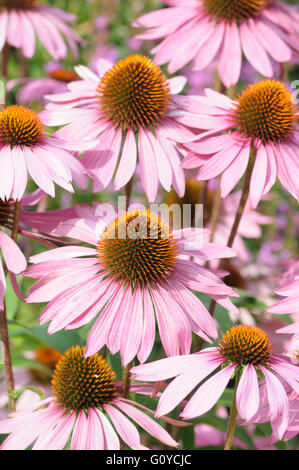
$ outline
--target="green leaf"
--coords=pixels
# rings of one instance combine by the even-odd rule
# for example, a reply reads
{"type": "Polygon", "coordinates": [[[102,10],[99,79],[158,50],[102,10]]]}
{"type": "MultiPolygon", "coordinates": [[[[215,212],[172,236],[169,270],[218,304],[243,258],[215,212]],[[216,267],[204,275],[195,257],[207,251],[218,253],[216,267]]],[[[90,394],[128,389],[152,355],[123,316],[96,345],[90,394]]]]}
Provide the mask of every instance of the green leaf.
{"type": "Polygon", "coordinates": [[[52,347],[60,352],[64,352],[72,346],[83,344],[77,332],[72,330],[65,330],[59,331],[51,335],[49,335],[47,331],[48,327],[47,325],[43,325],[34,327],[28,327],[18,324],[14,322],[8,322],[19,327],[14,329],[12,336],[27,335],[39,339],[42,343],[52,347]]]}
{"type": "Polygon", "coordinates": [[[194,434],[194,426],[189,426],[181,429],[181,436],[184,450],[185,449],[191,450],[195,449],[194,434]]]}

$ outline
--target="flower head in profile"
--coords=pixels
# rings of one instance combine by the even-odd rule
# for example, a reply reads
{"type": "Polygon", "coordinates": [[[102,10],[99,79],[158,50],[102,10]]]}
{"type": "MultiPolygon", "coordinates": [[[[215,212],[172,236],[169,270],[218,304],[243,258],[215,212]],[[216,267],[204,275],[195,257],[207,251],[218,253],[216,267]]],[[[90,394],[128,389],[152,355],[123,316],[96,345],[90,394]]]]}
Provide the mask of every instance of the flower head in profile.
{"type": "Polygon", "coordinates": [[[265,0],[164,0],[170,7],[143,15],[135,21],[134,26],[146,28],[145,32],[138,35],[137,39],[162,40],[152,51],[158,66],[169,62],[168,71],[174,73],[192,61],[191,66],[196,71],[204,69],[215,60],[218,65],[218,72],[222,81],[227,88],[239,81],[243,54],[254,69],[268,78],[273,76],[273,68],[270,59],[280,63],[289,61],[299,50],[299,39],[298,28],[299,14],[297,8],[279,1],[265,0]]]}
{"type": "Polygon", "coordinates": [[[0,53],[6,43],[7,44],[21,50],[24,57],[30,58],[34,55],[36,44],[36,35],[45,48],[55,60],[64,59],[67,55],[67,47],[65,41],[66,40],[69,47],[76,57],[78,54],[78,44],[83,42],[79,36],[70,28],[68,23],[73,22],[77,17],[60,9],[49,6],[39,5],[39,0],[0,0],[0,53]]]}
{"type": "Polygon", "coordinates": [[[237,380],[236,403],[240,418],[248,421],[257,413],[260,407],[260,380],[263,379],[269,408],[268,418],[276,434],[282,437],[288,425],[289,419],[289,407],[288,398],[283,383],[285,382],[298,393],[299,389],[298,376],[298,367],[290,363],[287,357],[273,353],[272,346],[267,334],[259,328],[254,326],[238,325],[227,331],[220,340],[217,347],[208,348],[194,354],[163,359],[155,362],[134,367],[132,371],[134,379],[148,381],[159,381],[175,377],[162,394],[156,412],[157,416],[167,414],[178,405],[198,384],[199,387],[188,401],[180,416],[186,419],[192,419],[205,413],[213,407],[222,395],[232,377],[237,380]]]}
{"type": "Polygon", "coordinates": [[[184,113],[176,100],[176,95],[182,90],[187,80],[183,77],[167,78],[160,68],[148,58],[141,55],[132,55],[114,64],[101,58],[97,63],[98,76],[86,67],[80,66],[74,68],[82,80],[69,84],[67,93],[46,96],[51,102],[42,114],[43,118],[50,125],[66,125],[56,134],[66,141],[80,138],[83,143],[97,138],[97,143],[92,149],[85,152],[81,161],[93,175],[93,191],[98,192],[108,186],[114,176],[114,189],[118,190],[129,182],[135,171],[138,155],[140,166],[140,174],[143,187],[150,202],[154,202],[160,182],[164,189],[169,191],[172,184],[180,195],[184,194],[185,184],[183,171],[180,166],[180,157],[175,144],[194,137],[189,129],[180,123],[176,116],[184,113]]]}
{"type": "Polygon", "coordinates": [[[65,150],[63,143],[53,135],[51,136],[46,133],[43,122],[39,116],[28,108],[17,105],[13,105],[4,108],[0,113],[0,200],[20,200],[25,192],[29,174],[38,187],[53,197],[55,193],[54,182],[68,191],[73,192],[71,183],[74,175],[79,173],[86,179],[86,171],[82,165],[72,154],[65,150]]]}
{"type": "Polygon", "coordinates": [[[106,344],[113,355],[120,350],[123,364],[127,364],[137,355],[140,362],[145,362],[152,350],[155,338],[156,321],[164,349],[168,356],[189,353],[192,339],[192,330],[210,343],[209,337],[217,337],[216,324],[206,308],[191,290],[203,292],[231,311],[239,312],[227,296],[239,296],[219,278],[224,272],[212,271],[190,260],[190,256],[206,261],[210,259],[234,256],[234,251],[225,247],[208,243],[208,232],[198,229],[184,229],[173,232],[168,225],[159,215],[148,210],[134,209],[119,215],[114,214],[108,222],[94,213],[84,219],[71,219],[63,223],[51,233],[78,239],[94,247],[70,246],[56,249],[31,257],[32,264],[26,272],[27,276],[40,279],[31,288],[27,302],[49,302],[40,318],[41,323],[51,322],[48,330],[50,334],[63,328],[72,329],[88,323],[96,318],[88,337],[85,353],[86,357],[96,353],[106,344]]]}
{"type": "MultiPolygon", "coordinates": [[[[238,183],[245,172],[249,159],[251,148],[257,153],[251,179],[250,192],[250,199],[254,209],[263,195],[267,193],[273,185],[277,177],[286,190],[296,198],[299,198],[299,187],[297,175],[299,166],[298,161],[298,106],[294,103],[293,96],[281,82],[274,80],[264,80],[249,86],[234,100],[212,90],[206,90],[206,97],[192,97],[193,101],[197,99],[197,107],[193,107],[194,119],[197,115],[203,131],[193,142],[186,144],[189,152],[183,163],[184,168],[200,168],[197,176],[198,180],[207,180],[222,174],[221,181],[221,197],[226,197],[238,183]]],[[[186,122],[191,119],[189,115],[186,122]]]]}
{"type": "Polygon", "coordinates": [[[104,358],[98,354],[84,358],[84,348],[80,346],[72,347],[62,355],[55,368],[52,380],[52,395],[47,398],[36,403],[29,408],[13,413],[11,418],[0,421],[0,434],[9,434],[1,446],[1,450],[24,450],[31,445],[33,450],[63,450],[70,438],[70,450],[118,450],[120,446],[119,437],[130,447],[134,449],[142,449],[139,434],[131,419],[157,439],[170,446],[177,446],[177,444],[163,427],[138,408],[138,403],[121,397],[120,386],[116,381],[116,375],[104,358]]]}

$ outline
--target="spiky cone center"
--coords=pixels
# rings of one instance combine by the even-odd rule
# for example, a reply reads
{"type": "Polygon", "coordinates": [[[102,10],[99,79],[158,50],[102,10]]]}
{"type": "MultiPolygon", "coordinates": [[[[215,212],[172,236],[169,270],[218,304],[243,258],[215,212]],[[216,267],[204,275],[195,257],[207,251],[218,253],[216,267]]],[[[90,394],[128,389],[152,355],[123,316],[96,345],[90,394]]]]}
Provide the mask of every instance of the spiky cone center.
{"type": "Polygon", "coordinates": [[[243,365],[249,364],[254,365],[264,365],[268,363],[272,354],[272,345],[268,336],[264,331],[257,327],[244,325],[239,325],[233,327],[224,334],[221,340],[219,340],[219,351],[226,359],[237,363],[243,365]]]}
{"type": "Polygon", "coordinates": [[[254,18],[269,4],[271,0],[203,0],[203,6],[206,12],[211,16],[217,20],[225,21],[230,23],[233,22],[242,23],[240,22],[254,18]]]}
{"type": "Polygon", "coordinates": [[[30,147],[35,145],[40,142],[43,136],[44,132],[43,126],[38,116],[31,110],[22,106],[13,105],[3,109],[0,115],[0,140],[12,147],[16,146],[25,146],[30,147]]]}
{"type": "Polygon", "coordinates": [[[4,200],[0,199],[0,227],[4,227],[10,230],[12,230],[13,226],[15,207],[15,203],[12,199],[6,200],[4,200]]]}
{"type": "Polygon", "coordinates": [[[283,84],[275,80],[264,80],[247,87],[237,98],[232,115],[236,126],[242,134],[251,139],[259,139],[264,143],[277,143],[282,142],[291,136],[296,126],[296,122],[298,118],[298,108],[292,99],[292,95],[283,84]]]}
{"type": "Polygon", "coordinates": [[[98,353],[89,357],[84,358],[84,347],[78,346],[71,348],[64,353],[57,364],[52,379],[52,390],[56,403],[67,410],[87,410],[90,408],[99,408],[105,404],[109,403],[116,397],[117,393],[115,384],[116,378],[115,374],[105,359],[98,353]]]}
{"type": "Polygon", "coordinates": [[[147,210],[133,210],[123,214],[114,220],[106,229],[97,246],[98,257],[100,262],[108,276],[112,276],[115,280],[130,284],[133,289],[137,286],[144,287],[150,284],[154,285],[171,275],[174,269],[178,252],[178,246],[168,225],[158,215],[147,210]]]}
{"type": "Polygon", "coordinates": [[[117,126],[126,129],[130,128],[136,130],[140,127],[148,127],[160,121],[166,114],[169,108],[171,100],[171,95],[169,83],[165,75],[159,67],[152,62],[149,58],[139,55],[132,55],[118,62],[109,70],[105,73],[98,86],[98,97],[100,104],[101,110],[107,119],[117,126]]]}
{"type": "Polygon", "coordinates": [[[62,69],[56,69],[49,73],[49,77],[55,80],[60,81],[66,83],[70,83],[70,82],[78,80],[78,76],[73,72],[68,70],[62,69]]]}
{"type": "Polygon", "coordinates": [[[38,0],[0,0],[0,8],[3,7],[9,9],[28,9],[36,7],[38,3],[38,0]]]}
{"type": "Polygon", "coordinates": [[[35,350],[34,358],[36,362],[47,368],[49,372],[36,368],[29,370],[34,378],[43,383],[49,383],[51,380],[53,372],[57,364],[61,357],[61,353],[55,349],[49,346],[41,346],[35,350]]]}

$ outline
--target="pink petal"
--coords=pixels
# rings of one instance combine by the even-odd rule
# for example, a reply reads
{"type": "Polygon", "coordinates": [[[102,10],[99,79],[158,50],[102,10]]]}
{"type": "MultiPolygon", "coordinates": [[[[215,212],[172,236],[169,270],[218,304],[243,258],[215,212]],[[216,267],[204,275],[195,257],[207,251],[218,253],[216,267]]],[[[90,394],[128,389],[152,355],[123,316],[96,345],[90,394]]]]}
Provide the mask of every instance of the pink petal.
{"type": "Polygon", "coordinates": [[[112,421],[118,433],[125,443],[130,447],[134,449],[141,449],[140,437],[138,432],[136,428],[126,416],[124,415],[117,409],[113,406],[105,404],[104,408],[108,414],[112,421]]]}
{"type": "Polygon", "coordinates": [[[240,381],[237,388],[236,398],[237,402],[237,406],[240,416],[246,420],[250,420],[256,413],[259,407],[259,387],[257,374],[254,367],[249,363],[244,369],[241,376],[240,381]]]}
{"type": "Polygon", "coordinates": [[[186,419],[191,419],[199,416],[205,413],[211,409],[218,400],[222,394],[226,387],[236,367],[236,364],[233,364],[226,367],[218,372],[205,382],[200,387],[190,400],[180,415],[181,416],[186,419]]]}
{"type": "Polygon", "coordinates": [[[157,438],[159,441],[163,442],[167,445],[176,447],[178,444],[169,434],[165,429],[144,413],[133,406],[127,404],[119,400],[117,402],[117,406],[125,413],[136,422],[144,429],[150,434],[157,438]]]}

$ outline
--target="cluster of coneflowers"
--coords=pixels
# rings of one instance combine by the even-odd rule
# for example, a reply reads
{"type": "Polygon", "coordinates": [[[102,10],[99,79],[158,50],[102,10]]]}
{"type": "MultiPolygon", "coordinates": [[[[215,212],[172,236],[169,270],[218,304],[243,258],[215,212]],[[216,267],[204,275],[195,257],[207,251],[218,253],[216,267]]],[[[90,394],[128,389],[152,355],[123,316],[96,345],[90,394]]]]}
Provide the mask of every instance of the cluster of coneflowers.
{"type": "MultiPolygon", "coordinates": [[[[133,422],[167,446],[180,446],[163,425],[185,426],[214,407],[230,383],[234,389],[224,448],[231,449],[236,426],[269,421],[272,427],[272,442],[293,437],[298,432],[299,406],[299,325],[296,321],[279,332],[293,334],[290,350],[284,355],[275,353],[268,335],[257,326],[237,324],[220,336],[213,313],[218,303],[238,319],[238,309],[231,300],[239,295],[226,281],[228,258],[247,256],[242,237],[260,236],[260,225],[268,221],[255,211],[260,201],[278,180],[287,192],[299,199],[298,107],[287,84],[273,78],[273,63],[295,61],[299,52],[299,10],[283,2],[264,0],[164,0],[167,7],[147,14],[136,20],[134,26],[144,28],[138,38],[158,41],[152,51],[153,59],[137,53],[113,63],[106,58],[98,59],[95,71],[78,64],[73,72],[56,69],[51,79],[64,82],[64,86],[46,97],[48,104],[40,114],[18,104],[2,107],[0,114],[0,246],[4,261],[0,265],[0,312],[10,416],[0,422],[0,433],[9,435],[1,445],[1,449],[115,449],[124,448],[141,449],[146,446],[133,422]],[[38,321],[48,325],[49,334],[90,324],[86,344],[74,346],[57,357],[51,384],[51,395],[15,411],[16,393],[9,345],[5,301],[6,279],[8,273],[17,295],[26,303],[47,303],[38,321]],[[213,207],[204,216],[205,228],[185,227],[177,230],[154,211],[139,208],[130,201],[134,177],[140,183],[149,203],[157,202],[159,187],[169,192],[173,189],[181,202],[198,184],[204,205],[213,207]],[[159,66],[168,64],[168,73],[176,73],[189,63],[194,70],[203,70],[212,62],[218,71],[223,93],[208,88],[203,96],[181,94],[187,83],[184,76],[169,78],[159,66]],[[86,189],[91,180],[95,202],[55,211],[36,211],[45,194],[55,198],[55,184],[72,194],[75,187],[86,189]],[[107,188],[127,195],[126,210],[105,215],[96,195],[107,188]],[[262,77],[235,96],[225,91],[239,82],[243,56],[262,77]],[[18,236],[33,239],[45,248],[27,260],[17,243],[18,236]],[[109,361],[109,356],[120,352],[124,378],[118,381],[109,361]],[[19,273],[37,280],[26,295],[21,293],[16,278],[19,273]],[[162,345],[163,354],[159,360],[148,362],[156,340],[162,345]],[[138,402],[138,393],[152,396],[154,412],[138,402]],[[34,193],[25,194],[29,178],[39,187],[34,193]],[[207,183],[218,180],[211,203],[207,183]],[[200,300],[197,292],[210,297],[210,308],[200,300]],[[190,169],[198,169],[195,182],[186,177],[190,169]],[[178,420],[166,416],[178,406],[178,420]],[[238,183],[241,191],[231,193],[238,183]]],[[[25,58],[34,57],[36,36],[55,60],[65,59],[68,45],[74,55],[85,44],[70,27],[73,15],[33,0],[0,0],[0,45],[3,75],[7,72],[11,48],[19,49],[25,58]]],[[[299,313],[299,270],[275,292],[284,298],[268,309],[270,313],[299,313]]]]}

